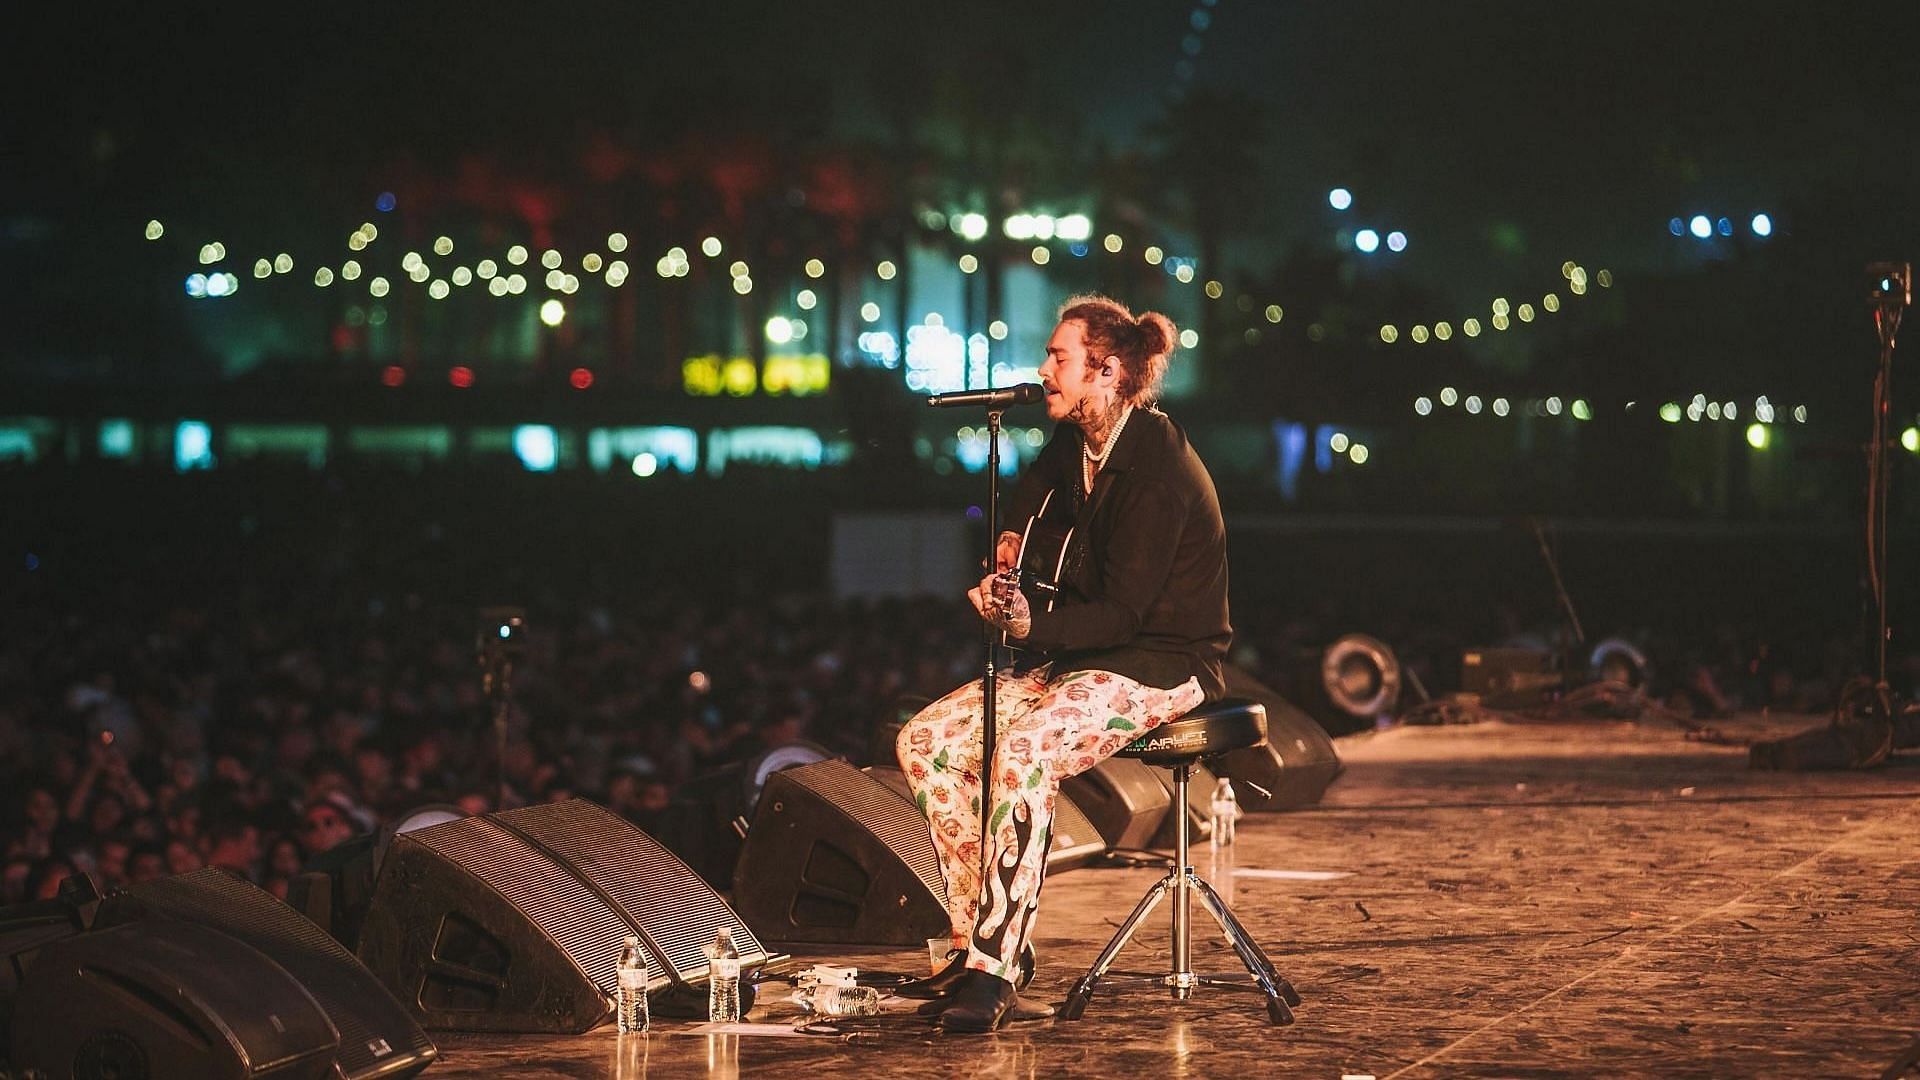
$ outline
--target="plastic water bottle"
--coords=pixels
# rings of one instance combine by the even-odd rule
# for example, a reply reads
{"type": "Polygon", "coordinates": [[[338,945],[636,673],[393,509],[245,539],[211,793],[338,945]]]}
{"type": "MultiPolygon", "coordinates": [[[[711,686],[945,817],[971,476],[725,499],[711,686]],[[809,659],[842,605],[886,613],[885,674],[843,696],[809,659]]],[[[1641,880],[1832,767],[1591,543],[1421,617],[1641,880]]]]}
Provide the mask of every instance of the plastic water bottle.
{"type": "Polygon", "coordinates": [[[647,956],[637,936],[626,936],[619,956],[617,992],[615,1008],[618,1031],[622,1033],[639,1033],[648,1031],[650,1023],[647,989],[650,974],[647,956]]]}
{"type": "Polygon", "coordinates": [[[740,969],[739,953],[734,945],[730,927],[720,927],[715,940],[707,951],[709,966],[709,1020],[718,1023],[736,1023],[741,1020],[739,987],[740,969]]]}
{"type": "Polygon", "coordinates": [[[1233,844],[1235,836],[1235,823],[1239,813],[1237,798],[1229,778],[1221,777],[1212,792],[1210,803],[1210,846],[1219,847],[1233,844]]]}
{"type": "Polygon", "coordinates": [[[816,989],[812,1002],[814,1012],[822,1016],[835,1017],[855,1017],[876,1015],[880,1012],[878,991],[873,988],[851,984],[824,984],[816,989]]]}
{"type": "Polygon", "coordinates": [[[801,973],[794,1000],[807,1014],[832,1017],[872,1016],[879,1013],[879,993],[873,988],[856,984],[857,969],[846,969],[817,965],[801,973]]]}

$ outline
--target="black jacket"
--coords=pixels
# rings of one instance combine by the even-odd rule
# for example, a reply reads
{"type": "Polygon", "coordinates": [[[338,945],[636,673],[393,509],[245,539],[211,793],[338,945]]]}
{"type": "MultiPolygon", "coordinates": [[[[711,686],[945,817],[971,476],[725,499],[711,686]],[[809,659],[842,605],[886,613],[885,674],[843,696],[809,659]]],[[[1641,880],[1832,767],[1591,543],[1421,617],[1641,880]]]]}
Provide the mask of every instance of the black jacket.
{"type": "Polygon", "coordinates": [[[1083,435],[1076,426],[1063,423],[1010,495],[1004,527],[1019,532],[1051,489],[1075,517],[1074,545],[1061,598],[1051,613],[1035,609],[1026,648],[1044,653],[1054,662],[1053,675],[1088,669],[1107,670],[1159,688],[1174,688],[1194,676],[1210,701],[1224,696],[1222,665],[1231,639],[1225,533],[1218,499],[1209,474],[1178,425],[1158,410],[1135,408],[1096,478],[1092,496],[1082,499],[1083,435]]]}

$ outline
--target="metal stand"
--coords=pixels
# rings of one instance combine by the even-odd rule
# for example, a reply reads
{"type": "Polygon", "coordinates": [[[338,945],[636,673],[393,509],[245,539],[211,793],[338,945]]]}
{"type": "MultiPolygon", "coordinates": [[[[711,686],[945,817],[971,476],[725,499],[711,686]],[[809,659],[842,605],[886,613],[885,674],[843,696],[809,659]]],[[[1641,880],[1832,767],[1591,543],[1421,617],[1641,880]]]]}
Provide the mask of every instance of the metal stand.
{"type": "MultiPolygon", "coordinates": [[[[999,630],[991,623],[982,622],[984,652],[982,686],[983,695],[982,726],[980,833],[981,883],[987,882],[993,871],[987,834],[991,815],[997,720],[997,677],[999,630]]],[[[999,439],[1003,409],[988,409],[987,416],[989,438],[988,473],[988,494],[985,512],[987,531],[987,553],[986,566],[990,572],[995,572],[999,539],[998,482],[1000,463],[999,439]]]]}
{"type": "Polygon", "coordinates": [[[1530,518],[1529,523],[1551,575],[1558,600],[1573,632],[1575,645],[1583,648],[1586,642],[1584,631],[1570,596],[1565,588],[1554,552],[1546,537],[1544,527],[1538,518],[1530,518]]]}
{"type": "Polygon", "coordinates": [[[1142,923],[1169,893],[1173,895],[1171,970],[1162,974],[1116,972],[1108,982],[1119,985],[1166,986],[1174,1000],[1187,1001],[1199,985],[1259,991],[1265,995],[1270,1022],[1279,1026],[1293,1023],[1292,1007],[1302,1002],[1294,987],[1277,973],[1268,957],[1207,881],[1195,874],[1190,859],[1190,830],[1185,811],[1191,764],[1175,765],[1172,802],[1176,824],[1175,860],[1165,877],[1153,885],[1102,951],[1091,968],[1073,986],[1059,1015],[1068,1020],[1081,1020],[1095,987],[1108,977],[1109,968],[1142,923]],[[1248,975],[1196,974],[1191,968],[1189,897],[1196,892],[1247,969],[1248,975]]]}
{"type": "MultiPolygon", "coordinates": [[[[1870,293],[1879,348],[1868,456],[1868,510],[1866,528],[1869,580],[1876,617],[1873,650],[1872,708],[1878,723],[1873,732],[1877,744],[1867,764],[1878,764],[1892,750],[1894,719],[1902,707],[1887,678],[1887,649],[1890,636],[1888,602],[1888,506],[1891,495],[1891,473],[1887,460],[1894,438],[1890,429],[1892,359],[1903,313],[1910,300],[1910,265],[1871,264],[1868,275],[1881,280],[1870,293]]],[[[1836,723],[1845,721],[1848,704],[1844,693],[1836,723]]]]}
{"type": "Polygon", "coordinates": [[[1875,644],[1875,686],[1885,706],[1890,700],[1890,689],[1885,668],[1889,629],[1887,598],[1887,522],[1891,475],[1886,462],[1892,439],[1889,422],[1891,405],[1890,374],[1897,335],[1906,303],[1906,283],[1902,279],[1900,287],[1875,296],[1874,318],[1880,349],[1874,389],[1873,418],[1868,452],[1869,480],[1869,511],[1867,525],[1870,577],[1877,620],[1875,644]]]}
{"type": "Polygon", "coordinates": [[[493,703],[493,722],[496,745],[497,796],[495,810],[506,810],[509,790],[505,762],[508,746],[509,719],[513,701],[511,685],[512,663],[510,659],[499,658],[496,662],[487,666],[483,674],[483,690],[493,703]]]}
{"type": "Polygon", "coordinates": [[[497,795],[496,810],[506,810],[509,791],[505,760],[508,747],[509,722],[513,704],[512,677],[514,662],[524,651],[525,611],[517,607],[494,607],[481,609],[476,652],[482,675],[482,690],[493,706],[493,722],[496,746],[497,795]]]}
{"type": "MultiPolygon", "coordinates": [[[[987,415],[988,441],[988,492],[984,515],[987,527],[987,557],[985,565],[994,574],[999,537],[998,486],[1001,458],[999,441],[1003,411],[1010,405],[1039,402],[1045,394],[1039,383],[1027,383],[1014,386],[937,395],[925,399],[929,407],[984,407],[987,415]]],[[[997,724],[998,628],[983,620],[982,734],[981,773],[981,875],[984,882],[992,871],[986,834],[992,807],[992,778],[997,724]]]]}

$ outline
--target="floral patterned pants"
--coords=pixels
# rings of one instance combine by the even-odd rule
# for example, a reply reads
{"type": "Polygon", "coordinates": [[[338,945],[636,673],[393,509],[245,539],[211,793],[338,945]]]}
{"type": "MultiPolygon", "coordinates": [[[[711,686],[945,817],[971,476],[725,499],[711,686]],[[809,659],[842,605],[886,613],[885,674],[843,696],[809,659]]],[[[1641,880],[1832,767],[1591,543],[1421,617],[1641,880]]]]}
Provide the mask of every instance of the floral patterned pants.
{"type": "Polygon", "coordinates": [[[1051,826],[1060,780],[1088,770],[1152,728],[1184,714],[1202,702],[1203,693],[1195,679],[1170,690],[1151,687],[1107,671],[1075,671],[1051,681],[1046,666],[1028,672],[1004,674],[997,678],[995,755],[988,851],[994,873],[982,883],[980,733],[983,693],[979,679],[930,704],[901,729],[896,751],[922,813],[926,815],[944,876],[954,947],[968,949],[967,966],[1015,981],[1019,954],[1031,934],[1050,844],[1051,826]]]}

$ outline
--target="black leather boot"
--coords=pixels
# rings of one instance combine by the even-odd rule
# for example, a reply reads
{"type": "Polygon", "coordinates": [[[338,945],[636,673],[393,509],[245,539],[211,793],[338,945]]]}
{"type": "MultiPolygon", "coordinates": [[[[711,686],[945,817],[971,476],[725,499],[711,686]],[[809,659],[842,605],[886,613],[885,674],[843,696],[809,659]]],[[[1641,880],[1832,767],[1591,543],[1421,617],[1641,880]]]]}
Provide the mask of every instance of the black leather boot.
{"type": "Polygon", "coordinates": [[[1009,1011],[1017,1001],[1017,993],[1012,983],[981,971],[969,969],[959,979],[950,995],[947,1008],[940,1013],[936,1022],[942,1030],[952,1033],[982,1033],[994,1031],[1005,1022],[1009,1011]]]}
{"type": "MultiPolygon", "coordinates": [[[[947,964],[938,972],[928,978],[909,981],[893,989],[895,996],[911,999],[936,1001],[947,996],[955,983],[966,969],[966,950],[949,951],[947,964]]],[[[1037,954],[1030,941],[1023,947],[1019,957],[1018,989],[1025,989],[1033,980],[1037,967],[1037,954]]],[[[936,1007],[922,1007],[919,1011],[924,1015],[931,1015],[940,1009],[936,1007]]]]}
{"type": "MultiPolygon", "coordinates": [[[[1033,1000],[1026,997],[1018,997],[1005,1015],[1005,1022],[1011,1023],[1055,1018],[1057,1011],[1052,1004],[1033,1000]]],[[[915,1010],[919,1016],[936,1017],[955,1003],[955,995],[950,995],[925,1002],[915,1010]]]]}
{"type": "Polygon", "coordinates": [[[967,952],[963,950],[953,950],[948,953],[947,963],[941,970],[926,978],[905,982],[892,991],[896,996],[917,1000],[941,999],[946,996],[966,969],[967,952]]]}

